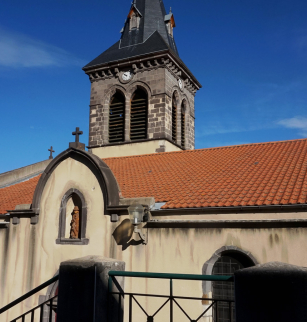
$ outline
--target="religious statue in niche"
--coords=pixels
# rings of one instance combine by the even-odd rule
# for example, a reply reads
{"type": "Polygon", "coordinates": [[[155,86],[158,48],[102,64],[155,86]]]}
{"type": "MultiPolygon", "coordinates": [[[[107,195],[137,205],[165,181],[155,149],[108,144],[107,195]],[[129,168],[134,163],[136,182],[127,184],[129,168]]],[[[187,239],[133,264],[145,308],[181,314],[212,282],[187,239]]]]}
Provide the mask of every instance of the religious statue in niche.
{"type": "Polygon", "coordinates": [[[70,233],[70,239],[77,239],[79,238],[79,234],[80,226],[79,221],[80,217],[79,212],[79,207],[77,206],[75,206],[71,215],[72,215],[72,219],[70,225],[71,226],[70,233]]]}

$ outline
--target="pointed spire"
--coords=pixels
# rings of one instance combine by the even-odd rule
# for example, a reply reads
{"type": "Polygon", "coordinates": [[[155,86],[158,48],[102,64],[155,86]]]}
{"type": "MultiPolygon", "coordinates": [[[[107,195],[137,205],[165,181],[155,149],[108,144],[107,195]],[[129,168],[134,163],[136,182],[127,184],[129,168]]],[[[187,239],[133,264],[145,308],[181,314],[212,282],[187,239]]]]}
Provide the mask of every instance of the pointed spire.
{"type": "Polygon", "coordinates": [[[168,46],[177,54],[178,54],[175,42],[173,38],[169,33],[166,25],[172,15],[172,10],[168,16],[164,6],[163,0],[133,0],[128,18],[130,17],[132,10],[136,11],[140,17],[140,21],[137,29],[131,29],[130,19],[127,20],[123,29],[121,40],[121,48],[135,45],[143,43],[156,31],[160,34],[168,46]]]}
{"type": "Polygon", "coordinates": [[[172,11],[167,15],[164,5],[163,0],[133,0],[126,20],[123,28],[121,31],[121,36],[120,40],[84,67],[87,68],[97,65],[108,63],[117,60],[127,59],[133,57],[161,51],[170,50],[176,55],[179,56],[173,34],[173,29],[175,26],[175,21],[172,11]]]}

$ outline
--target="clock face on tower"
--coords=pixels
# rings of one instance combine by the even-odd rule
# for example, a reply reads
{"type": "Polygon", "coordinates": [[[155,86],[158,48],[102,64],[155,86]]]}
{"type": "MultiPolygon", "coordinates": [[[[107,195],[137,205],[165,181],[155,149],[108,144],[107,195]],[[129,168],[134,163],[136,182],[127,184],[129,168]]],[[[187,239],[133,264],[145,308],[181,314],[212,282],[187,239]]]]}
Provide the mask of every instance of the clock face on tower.
{"type": "Polygon", "coordinates": [[[125,71],[121,72],[120,76],[119,78],[122,83],[127,83],[133,78],[134,74],[133,75],[132,71],[128,70],[130,71],[125,71]]]}
{"type": "Polygon", "coordinates": [[[122,76],[122,79],[125,81],[130,80],[132,76],[131,72],[129,71],[125,72],[124,72],[122,76]]]}
{"type": "Polygon", "coordinates": [[[180,78],[178,81],[179,88],[182,90],[183,88],[183,82],[180,78]]]}

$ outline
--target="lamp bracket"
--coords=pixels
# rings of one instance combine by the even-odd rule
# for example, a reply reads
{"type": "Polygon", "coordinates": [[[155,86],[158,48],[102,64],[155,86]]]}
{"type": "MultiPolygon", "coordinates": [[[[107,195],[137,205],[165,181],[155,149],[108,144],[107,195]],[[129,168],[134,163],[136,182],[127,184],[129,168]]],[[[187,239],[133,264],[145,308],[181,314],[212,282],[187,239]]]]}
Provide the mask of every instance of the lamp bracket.
{"type": "Polygon", "coordinates": [[[147,234],[145,233],[143,233],[142,229],[137,228],[137,226],[135,226],[134,229],[134,233],[137,233],[141,239],[143,244],[146,245],[148,241],[147,238],[147,234]]]}

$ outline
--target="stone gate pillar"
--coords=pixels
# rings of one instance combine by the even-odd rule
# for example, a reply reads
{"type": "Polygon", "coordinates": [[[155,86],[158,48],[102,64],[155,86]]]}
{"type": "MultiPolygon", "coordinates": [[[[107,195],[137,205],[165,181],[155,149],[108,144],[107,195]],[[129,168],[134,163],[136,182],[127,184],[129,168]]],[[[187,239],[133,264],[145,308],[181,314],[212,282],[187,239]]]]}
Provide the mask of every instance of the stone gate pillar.
{"type": "Polygon", "coordinates": [[[287,322],[294,321],[296,322],[307,321],[307,269],[305,268],[278,262],[273,262],[248,268],[235,272],[236,322],[287,322]]]}
{"type": "MultiPolygon", "coordinates": [[[[99,322],[103,321],[114,322],[123,321],[123,301],[119,303],[118,296],[108,296],[108,271],[121,271],[125,270],[125,263],[117,260],[98,256],[87,256],[82,258],[66,261],[61,263],[59,273],[59,289],[57,313],[57,322],[99,322]]],[[[123,278],[117,278],[118,283],[113,283],[113,291],[124,290],[124,282],[123,278]]]]}

